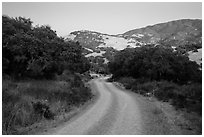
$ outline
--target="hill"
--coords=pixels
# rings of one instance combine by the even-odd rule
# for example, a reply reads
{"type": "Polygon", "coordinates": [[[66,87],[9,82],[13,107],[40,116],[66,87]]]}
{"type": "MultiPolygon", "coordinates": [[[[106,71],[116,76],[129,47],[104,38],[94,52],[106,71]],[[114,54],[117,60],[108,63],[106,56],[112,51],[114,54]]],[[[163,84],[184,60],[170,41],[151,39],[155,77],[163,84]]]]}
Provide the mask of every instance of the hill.
{"type": "MultiPolygon", "coordinates": [[[[85,30],[71,32],[70,34],[65,37],[65,40],[70,41],[78,41],[82,45],[84,49],[83,53],[91,62],[95,64],[94,66],[100,66],[108,63],[112,59],[115,52],[129,48],[134,48],[149,45],[161,45],[172,48],[174,51],[178,51],[183,54],[187,54],[191,60],[195,61],[199,64],[201,64],[202,52],[202,20],[196,19],[181,19],[183,20],[178,20],[162,23],[141,28],[128,31],[122,34],[114,35],[103,34],[103,33],[85,30]]],[[[99,72],[105,69],[103,68],[99,72]]]]}
{"type": "Polygon", "coordinates": [[[183,20],[178,20],[167,22],[145,27],[144,28],[136,29],[125,32],[125,33],[121,35],[126,38],[132,38],[136,40],[141,41],[145,43],[157,44],[162,42],[163,43],[173,46],[186,45],[192,45],[190,44],[199,45],[201,48],[202,40],[202,20],[196,19],[197,20],[185,19],[181,19],[183,20]]]}

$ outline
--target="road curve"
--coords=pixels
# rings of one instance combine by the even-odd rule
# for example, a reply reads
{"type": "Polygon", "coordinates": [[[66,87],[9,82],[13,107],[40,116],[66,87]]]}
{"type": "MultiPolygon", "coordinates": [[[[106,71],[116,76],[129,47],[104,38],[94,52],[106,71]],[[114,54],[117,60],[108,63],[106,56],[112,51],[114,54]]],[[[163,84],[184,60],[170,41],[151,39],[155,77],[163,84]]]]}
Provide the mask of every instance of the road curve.
{"type": "Polygon", "coordinates": [[[96,91],[100,94],[97,100],[93,106],[86,111],[85,111],[83,115],[80,116],[74,120],[66,124],[62,127],[56,129],[56,131],[52,133],[58,135],[62,134],[73,135],[92,135],[90,134],[97,135],[104,134],[109,135],[107,134],[118,135],[122,134],[124,135],[139,134],[143,134],[143,129],[141,121],[141,115],[138,107],[135,101],[135,98],[133,97],[129,94],[124,92],[117,88],[111,83],[105,82],[104,79],[96,79],[91,82],[91,84],[92,90],[96,91]]]}

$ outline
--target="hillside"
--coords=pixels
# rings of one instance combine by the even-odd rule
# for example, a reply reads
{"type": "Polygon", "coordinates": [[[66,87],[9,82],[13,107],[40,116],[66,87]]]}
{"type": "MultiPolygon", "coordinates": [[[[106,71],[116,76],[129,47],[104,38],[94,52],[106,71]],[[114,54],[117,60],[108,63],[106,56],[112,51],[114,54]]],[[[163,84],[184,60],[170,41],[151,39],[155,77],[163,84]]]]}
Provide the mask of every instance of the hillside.
{"type": "Polygon", "coordinates": [[[113,57],[112,55],[116,52],[128,48],[134,48],[149,45],[149,44],[156,45],[161,45],[172,48],[174,51],[178,51],[183,54],[187,54],[191,60],[195,61],[199,64],[201,63],[202,53],[202,20],[196,19],[195,20],[189,19],[184,19],[180,20],[177,20],[145,27],[128,31],[122,34],[114,35],[110,35],[92,31],[84,30],[71,32],[70,34],[65,37],[65,40],[70,41],[78,41],[82,45],[84,49],[83,53],[91,62],[95,64],[94,66],[100,66],[108,63],[113,57]]]}
{"type": "Polygon", "coordinates": [[[186,45],[190,45],[193,44],[201,46],[202,42],[202,20],[197,20],[199,19],[194,20],[188,19],[181,19],[183,20],[169,21],[171,22],[162,23],[154,25],[128,31],[123,34],[122,33],[123,37],[128,38],[132,38],[136,40],[141,41],[145,43],[152,43],[157,44],[161,42],[172,46],[186,45]]]}

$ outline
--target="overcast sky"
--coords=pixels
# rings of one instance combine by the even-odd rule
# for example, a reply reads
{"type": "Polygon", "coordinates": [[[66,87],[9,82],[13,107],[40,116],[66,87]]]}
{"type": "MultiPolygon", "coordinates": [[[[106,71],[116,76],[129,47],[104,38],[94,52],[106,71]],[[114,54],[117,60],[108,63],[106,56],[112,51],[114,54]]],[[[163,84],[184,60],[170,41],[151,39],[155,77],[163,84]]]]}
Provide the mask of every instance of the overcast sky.
{"type": "Polygon", "coordinates": [[[41,3],[43,2],[35,3],[10,3],[12,2],[6,3],[4,2],[2,5],[2,10],[3,14],[12,17],[16,17],[20,16],[24,17],[29,18],[36,24],[43,25],[47,24],[51,26],[53,30],[56,30],[59,36],[64,36],[73,31],[80,30],[90,30],[110,34],[119,34],[133,29],[164,22],[180,19],[202,19],[202,3],[166,3],[149,3],[151,2],[141,3],[137,2],[131,3],[125,3],[121,2],[115,3],[92,3],[88,2],[84,3],[69,3],[71,2],[63,3],[41,3]]]}

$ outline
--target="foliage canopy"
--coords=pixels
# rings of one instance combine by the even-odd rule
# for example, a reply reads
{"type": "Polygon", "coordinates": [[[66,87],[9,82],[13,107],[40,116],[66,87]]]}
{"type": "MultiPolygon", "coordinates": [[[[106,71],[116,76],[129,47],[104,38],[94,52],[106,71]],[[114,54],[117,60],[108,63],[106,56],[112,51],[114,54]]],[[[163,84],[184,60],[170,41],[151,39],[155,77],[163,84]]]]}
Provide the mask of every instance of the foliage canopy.
{"type": "Polygon", "coordinates": [[[200,67],[196,62],[190,61],[188,57],[178,52],[175,52],[170,48],[162,46],[156,46],[148,45],[150,46],[137,47],[139,48],[131,49],[126,49],[116,54],[113,61],[109,63],[109,67],[110,71],[113,75],[114,78],[117,78],[125,76],[129,76],[137,79],[138,78],[143,78],[151,80],[165,80],[172,81],[178,83],[182,83],[180,84],[191,82],[201,82],[202,78],[200,67]]]}
{"type": "Polygon", "coordinates": [[[7,16],[2,16],[2,35],[3,69],[3,74],[10,75],[14,77],[24,77],[45,78],[49,78],[53,77],[55,73],[61,74],[63,70],[67,69],[75,72],[82,73],[88,70],[90,66],[89,62],[86,59],[82,54],[82,49],[81,45],[77,42],[70,42],[72,41],[67,42],[62,38],[57,36],[56,32],[51,29],[51,27],[46,25],[33,27],[32,24],[32,20],[21,17],[15,18],[11,18],[7,16]]]}

